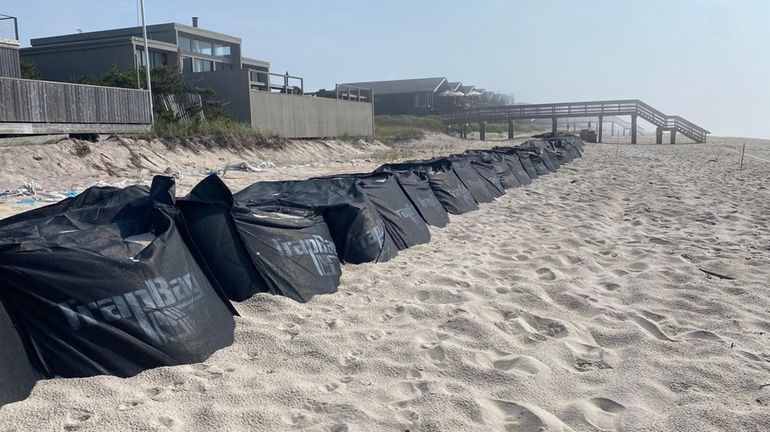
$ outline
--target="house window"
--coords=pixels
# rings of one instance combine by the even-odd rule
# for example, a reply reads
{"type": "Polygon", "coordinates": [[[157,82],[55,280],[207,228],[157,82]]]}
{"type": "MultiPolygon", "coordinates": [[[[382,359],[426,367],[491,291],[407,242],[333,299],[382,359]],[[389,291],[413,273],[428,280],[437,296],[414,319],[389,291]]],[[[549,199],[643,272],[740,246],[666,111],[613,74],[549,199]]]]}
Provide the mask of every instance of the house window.
{"type": "Polygon", "coordinates": [[[214,70],[214,62],[209,60],[197,59],[193,59],[193,73],[202,72],[209,72],[214,70]]]}
{"type": "MultiPolygon", "coordinates": [[[[158,66],[168,64],[167,55],[166,53],[154,51],[149,51],[150,61],[150,68],[154,68],[158,66]]],[[[137,66],[143,67],[147,64],[144,49],[143,47],[137,47],[136,52],[137,66]]]]}
{"type": "Polygon", "coordinates": [[[231,47],[228,45],[223,45],[214,43],[214,56],[223,57],[230,57],[231,55],[231,47]]]}
{"type": "Polygon", "coordinates": [[[217,71],[224,70],[232,70],[232,64],[220,62],[216,62],[216,69],[217,71]]]}
{"type": "Polygon", "coordinates": [[[207,55],[212,55],[213,51],[212,47],[212,43],[208,41],[196,40],[192,40],[192,51],[196,53],[207,55]]]}
{"type": "Polygon", "coordinates": [[[186,37],[181,37],[181,35],[178,39],[179,43],[179,46],[181,50],[189,52],[192,50],[191,39],[190,39],[186,37]]]}

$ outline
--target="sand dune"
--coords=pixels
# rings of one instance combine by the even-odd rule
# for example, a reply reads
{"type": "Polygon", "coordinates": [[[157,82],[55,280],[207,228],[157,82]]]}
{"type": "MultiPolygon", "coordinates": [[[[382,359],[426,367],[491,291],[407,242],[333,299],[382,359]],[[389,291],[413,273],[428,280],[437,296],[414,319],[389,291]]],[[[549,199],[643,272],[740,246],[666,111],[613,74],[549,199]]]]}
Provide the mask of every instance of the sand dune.
{"type": "MultiPolygon", "coordinates": [[[[476,212],[452,217],[449,227],[432,230],[432,242],[406,250],[389,263],[345,266],[339,293],[300,304],[285,298],[259,295],[239,305],[235,343],[203,364],[151,370],[130,379],[106,377],[38,382],[28,400],[0,407],[0,429],[12,431],[41,430],[147,430],[170,431],[251,430],[382,431],[762,431],[770,430],[770,197],[768,177],[770,153],[766,143],[751,143],[744,171],[738,171],[738,141],[724,144],[668,146],[590,146],[585,157],[524,188],[516,189],[476,212]]],[[[231,179],[235,188],[263,178],[341,171],[342,164],[312,168],[282,168],[262,173],[245,173],[231,179]]],[[[372,169],[378,162],[361,162],[344,169],[352,171],[372,169]]]]}

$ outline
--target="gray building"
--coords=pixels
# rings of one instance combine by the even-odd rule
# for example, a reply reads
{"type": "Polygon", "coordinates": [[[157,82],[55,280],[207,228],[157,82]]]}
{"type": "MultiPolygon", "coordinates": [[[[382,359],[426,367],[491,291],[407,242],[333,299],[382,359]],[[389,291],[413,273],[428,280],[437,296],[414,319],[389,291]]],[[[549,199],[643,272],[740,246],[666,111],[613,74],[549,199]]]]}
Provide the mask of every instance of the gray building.
{"type": "Polygon", "coordinates": [[[151,120],[149,91],[143,90],[107,87],[22,79],[19,55],[19,36],[16,18],[0,14],[0,24],[5,24],[5,32],[0,34],[0,136],[10,135],[64,134],[91,135],[101,133],[135,133],[149,130],[151,120]]]}
{"type": "Polygon", "coordinates": [[[304,96],[304,79],[286,74],[271,74],[269,62],[243,57],[241,38],[199,28],[197,18],[193,18],[192,26],[175,23],[160,24],[147,26],[149,58],[145,57],[142,27],[126,28],[33,39],[30,47],[21,49],[22,58],[36,64],[44,79],[52,81],[67,81],[77,77],[101,75],[115,68],[119,70],[136,70],[139,83],[139,68],[148,64],[152,67],[167,65],[176,67],[188,83],[195,87],[212,88],[227,105],[233,118],[260,130],[290,138],[330,137],[346,135],[368,136],[373,134],[374,126],[371,103],[324,99],[304,96]],[[271,76],[277,78],[275,84],[271,80],[271,76]]]}
{"type": "MultiPolygon", "coordinates": [[[[125,28],[32,39],[30,47],[21,49],[22,58],[36,64],[44,79],[54,81],[68,81],[80,76],[101,75],[114,67],[120,70],[131,70],[147,65],[148,61],[145,57],[142,27],[125,28]]],[[[195,19],[192,26],[175,23],[158,24],[147,26],[150,67],[165,65],[174,66],[183,74],[217,71],[247,70],[254,74],[255,82],[268,83],[267,75],[270,66],[268,62],[242,57],[242,42],[240,38],[199,28],[195,19]]]]}
{"type": "Polygon", "coordinates": [[[445,101],[442,93],[449,89],[447,79],[443,77],[428,78],[347,83],[341,85],[373,90],[375,110],[375,114],[402,115],[426,115],[436,111],[445,101]]]}
{"type": "Polygon", "coordinates": [[[513,101],[510,97],[481,89],[476,89],[473,85],[465,86],[460,82],[450,82],[444,77],[346,83],[339,86],[344,87],[349,86],[372,90],[374,95],[375,113],[391,115],[428,115],[474,107],[496,105],[504,105],[513,101]]]}

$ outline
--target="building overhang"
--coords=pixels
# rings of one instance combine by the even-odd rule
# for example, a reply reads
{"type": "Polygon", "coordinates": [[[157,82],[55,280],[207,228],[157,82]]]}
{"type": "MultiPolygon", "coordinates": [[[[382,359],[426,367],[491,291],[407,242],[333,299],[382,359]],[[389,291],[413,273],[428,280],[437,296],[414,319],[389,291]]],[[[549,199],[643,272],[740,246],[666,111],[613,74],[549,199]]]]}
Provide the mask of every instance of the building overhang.
{"type": "Polygon", "coordinates": [[[252,67],[263,68],[269,70],[270,66],[270,63],[266,61],[249,58],[245,57],[241,57],[241,60],[244,67],[252,67]]]}
{"type": "MultiPolygon", "coordinates": [[[[176,53],[178,50],[177,45],[170,43],[154,40],[148,39],[148,48],[159,51],[172,52],[176,53]]],[[[140,37],[131,37],[130,39],[133,45],[144,47],[144,39],[140,37]]]]}
{"type": "Polygon", "coordinates": [[[174,23],[173,25],[178,32],[184,32],[184,33],[208,38],[240,45],[242,43],[242,39],[232,36],[204,29],[197,27],[190,26],[178,23],[174,23]]]}

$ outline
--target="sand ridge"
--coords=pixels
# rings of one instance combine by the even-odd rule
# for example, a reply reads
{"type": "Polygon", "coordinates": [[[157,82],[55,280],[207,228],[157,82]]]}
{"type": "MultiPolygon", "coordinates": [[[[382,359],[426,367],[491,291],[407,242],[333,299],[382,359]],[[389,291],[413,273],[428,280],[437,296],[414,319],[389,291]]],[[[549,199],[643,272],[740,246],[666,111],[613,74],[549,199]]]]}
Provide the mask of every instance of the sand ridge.
{"type": "MultiPolygon", "coordinates": [[[[524,188],[515,189],[476,212],[452,217],[449,227],[432,230],[432,242],[403,251],[391,262],[344,267],[340,292],[303,303],[261,294],[239,305],[235,344],[201,364],[151,370],[130,379],[107,377],[39,382],[27,400],[0,408],[0,430],[149,430],[206,431],[212,430],[423,431],[764,431],[770,424],[770,245],[768,164],[753,157],[739,173],[737,143],[697,146],[590,146],[585,157],[524,188]]],[[[281,169],[274,173],[248,173],[231,181],[237,184],[286,173],[281,169]]],[[[751,144],[751,155],[767,156],[766,143],[751,144]]],[[[349,170],[368,170],[377,164],[362,161],[349,170]]]]}

